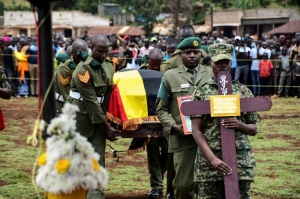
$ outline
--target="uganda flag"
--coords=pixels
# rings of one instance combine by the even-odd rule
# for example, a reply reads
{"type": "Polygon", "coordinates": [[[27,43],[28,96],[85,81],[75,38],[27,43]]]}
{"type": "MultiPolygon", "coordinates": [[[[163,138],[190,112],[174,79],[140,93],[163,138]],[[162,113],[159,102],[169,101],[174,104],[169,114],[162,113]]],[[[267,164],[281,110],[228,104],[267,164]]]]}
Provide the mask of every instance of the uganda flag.
{"type": "Polygon", "coordinates": [[[113,80],[114,86],[109,102],[107,113],[107,118],[114,123],[121,126],[123,130],[134,130],[138,129],[139,124],[145,121],[157,121],[155,103],[157,95],[160,85],[163,73],[157,71],[151,70],[121,70],[121,72],[115,73],[113,80]]]}

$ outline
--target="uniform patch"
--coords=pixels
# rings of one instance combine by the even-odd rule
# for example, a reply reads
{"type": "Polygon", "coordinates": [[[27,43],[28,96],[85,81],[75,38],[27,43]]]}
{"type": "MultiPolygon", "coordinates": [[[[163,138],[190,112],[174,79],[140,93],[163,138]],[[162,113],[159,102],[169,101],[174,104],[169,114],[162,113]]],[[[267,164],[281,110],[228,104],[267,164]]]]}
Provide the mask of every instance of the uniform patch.
{"type": "Polygon", "coordinates": [[[90,75],[88,71],[86,71],[84,75],[82,75],[78,73],[79,82],[80,81],[84,83],[87,84],[90,78],[90,75]]]}
{"type": "Polygon", "coordinates": [[[70,83],[70,77],[64,78],[63,77],[60,73],[59,79],[60,83],[64,86],[70,83]]]}

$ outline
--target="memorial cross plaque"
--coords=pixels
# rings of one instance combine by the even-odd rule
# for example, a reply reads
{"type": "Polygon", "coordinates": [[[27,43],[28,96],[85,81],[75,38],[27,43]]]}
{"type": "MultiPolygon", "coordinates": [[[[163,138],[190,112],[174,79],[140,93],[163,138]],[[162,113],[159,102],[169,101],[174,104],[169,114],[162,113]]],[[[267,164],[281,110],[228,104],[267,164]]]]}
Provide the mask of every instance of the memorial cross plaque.
{"type": "Polygon", "coordinates": [[[232,170],[232,174],[224,176],[224,180],[225,192],[226,199],[239,199],[239,192],[238,177],[236,155],[235,133],[234,129],[227,129],[221,125],[221,121],[226,117],[239,116],[241,112],[246,112],[267,111],[271,109],[272,103],[269,97],[247,98],[243,98],[239,99],[239,96],[231,95],[232,92],[231,77],[230,73],[226,71],[219,72],[217,81],[218,85],[218,91],[220,95],[215,96],[211,96],[210,101],[194,101],[182,103],[181,110],[182,114],[187,115],[198,115],[211,114],[212,117],[220,117],[220,124],[221,138],[223,161],[230,166],[232,170]],[[223,94],[223,97],[219,96],[223,94]]]}

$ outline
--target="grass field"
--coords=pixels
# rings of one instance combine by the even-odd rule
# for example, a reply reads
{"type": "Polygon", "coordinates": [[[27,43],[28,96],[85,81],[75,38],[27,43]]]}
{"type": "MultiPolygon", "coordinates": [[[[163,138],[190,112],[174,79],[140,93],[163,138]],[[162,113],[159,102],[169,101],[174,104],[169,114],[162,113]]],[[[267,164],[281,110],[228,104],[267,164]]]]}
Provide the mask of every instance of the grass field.
{"type": "MultiPolygon", "coordinates": [[[[258,132],[257,136],[251,138],[254,153],[256,158],[257,166],[255,170],[255,181],[252,186],[252,198],[257,199],[293,199],[300,198],[300,129],[300,99],[288,98],[273,99],[273,106],[270,112],[261,112],[260,115],[262,119],[258,124],[258,132]]],[[[5,115],[6,129],[0,132],[0,199],[33,199],[38,198],[31,180],[31,172],[38,152],[37,148],[26,144],[25,140],[31,133],[36,116],[38,111],[37,106],[38,102],[36,98],[20,99],[14,98],[8,101],[0,100],[0,105],[5,115]]],[[[109,184],[106,190],[106,199],[119,198],[123,198],[127,195],[135,196],[134,198],[139,199],[146,198],[146,195],[150,189],[149,182],[149,175],[147,169],[146,154],[145,152],[130,156],[120,153],[120,158],[118,163],[112,156],[112,151],[108,146],[106,149],[106,166],[110,174],[109,184]]],[[[126,150],[131,140],[129,139],[120,139],[114,143],[108,142],[115,150],[126,150]]],[[[38,189],[39,194],[43,199],[43,194],[42,190],[38,189]]]]}

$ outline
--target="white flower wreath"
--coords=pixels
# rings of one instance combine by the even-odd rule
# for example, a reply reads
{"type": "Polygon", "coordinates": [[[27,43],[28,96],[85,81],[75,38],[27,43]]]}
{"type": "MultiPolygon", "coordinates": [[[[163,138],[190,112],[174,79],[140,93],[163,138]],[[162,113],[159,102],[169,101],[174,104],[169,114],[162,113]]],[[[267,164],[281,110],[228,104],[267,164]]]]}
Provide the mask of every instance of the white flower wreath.
{"type": "Polygon", "coordinates": [[[108,179],[108,173],[103,167],[99,165],[98,161],[100,157],[94,150],[92,146],[85,137],[81,136],[76,130],[76,111],[80,111],[77,106],[66,103],[65,104],[62,110],[62,114],[52,120],[48,126],[44,121],[40,121],[39,131],[44,131],[47,126],[46,132],[51,136],[46,141],[46,152],[39,157],[38,162],[40,166],[36,180],[37,185],[46,191],[54,194],[69,193],[77,189],[82,188],[86,190],[102,189],[107,185],[108,179]]]}

